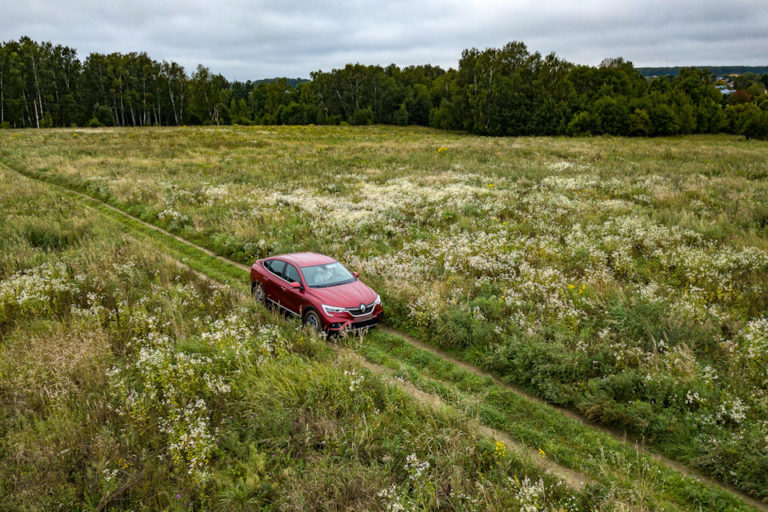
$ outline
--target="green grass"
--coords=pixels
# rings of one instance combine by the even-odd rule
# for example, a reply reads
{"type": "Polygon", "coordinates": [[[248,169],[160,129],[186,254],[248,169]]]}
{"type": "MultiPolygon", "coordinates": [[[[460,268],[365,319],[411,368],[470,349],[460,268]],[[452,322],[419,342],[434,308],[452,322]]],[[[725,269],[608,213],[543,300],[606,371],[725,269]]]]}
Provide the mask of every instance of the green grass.
{"type": "Polygon", "coordinates": [[[709,510],[735,510],[745,506],[729,493],[712,488],[694,479],[685,477],[649,456],[638,452],[630,444],[617,441],[609,435],[559,413],[550,407],[532,401],[495,383],[490,377],[480,377],[436,356],[414,347],[397,336],[376,332],[367,337],[361,351],[369,360],[389,367],[424,391],[436,394],[453,406],[489,426],[507,432],[526,445],[543,451],[549,458],[588,477],[598,484],[604,493],[651,510],[693,509],[702,506],[709,510]]]}
{"type": "Polygon", "coordinates": [[[0,238],[3,250],[0,256],[0,510],[83,509],[134,510],[336,510],[341,507],[381,511],[396,502],[411,509],[520,510],[534,500],[548,510],[612,509],[612,501],[568,490],[555,479],[513,454],[495,459],[493,440],[481,437],[455,411],[430,409],[278,316],[259,308],[239,288],[219,285],[169,261],[166,251],[186,259],[193,268],[234,279],[243,272],[210,259],[201,251],[172,243],[170,238],[76,196],[0,169],[0,238]]]}
{"type": "Polygon", "coordinates": [[[646,442],[667,454],[763,500],[768,486],[768,407],[764,312],[768,309],[767,144],[723,135],[648,139],[481,138],[423,129],[318,127],[243,127],[129,130],[56,130],[1,133],[0,159],[35,177],[85,192],[242,263],[273,253],[313,249],[333,255],[355,269],[381,293],[391,322],[542,397],[646,442]]]}

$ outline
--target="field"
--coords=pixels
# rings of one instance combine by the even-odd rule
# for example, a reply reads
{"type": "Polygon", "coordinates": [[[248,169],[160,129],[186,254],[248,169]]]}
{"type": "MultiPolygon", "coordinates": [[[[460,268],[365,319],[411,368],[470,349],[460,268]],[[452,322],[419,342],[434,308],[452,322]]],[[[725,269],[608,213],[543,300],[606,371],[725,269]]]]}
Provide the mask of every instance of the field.
{"type": "Polygon", "coordinates": [[[733,510],[740,507],[727,492],[686,478],[615,438],[506,389],[504,381],[643,444],[763,501],[768,497],[768,144],[726,136],[649,139],[482,138],[424,129],[309,127],[0,131],[0,160],[31,177],[82,192],[241,263],[280,252],[315,250],[336,256],[382,294],[388,323],[500,378],[501,383],[477,376],[381,331],[353,343],[351,349],[450,406],[440,412],[407,397],[327,346],[247,303],[237,273],[118,221],[96,205],[4,169],[0,325],[0,400],[15,407],[3,408],[1,457],[12,463],[0,493],[25,506],[52,505],[68,492],[87,507],[107,501],[125,509],[150,499],[164,508],[188,504],[234,509],[243,494],[255,505],[302,509],[318,493],[316,508],[387,508],[399,499],[406,507],[458,509],[523,508],[521,482],[538,482],[541,466],[511,452],[501,465],[494,441],[470,432],[467,416],[506,433],[591,482],[583,489],[566,490],[547,475],[541,484],[549,509],[611,508],[733,510]],[[171,471],[179,493],[135,484],[163,471],[171,471]],[[170,402],[153,402],[149,374],[167,374],[170,402]],[[61,474],[51,474],[46,498],[34,481],[66,449],[61,474]],[[215,285],[159,256],[165,252],[230,286],[215,285]],[[59,284],[34,299],[17,299],[47,281],[59,284]],[[76,356],[63,361],[49,347],[59,344],[76,356]],[[375,423],[365,419],[375,411],[389,416],[375,423]],[[198,372],[190,384],[179,377],[182,371],[198,372]],[[111,484],[96,475],[117,471],[111,484]],[[430,461],[428,472],[418,471],[420,461],[430,461]],[[132,271],[114,268],[133,260],[132,271]],[[67,472],[87,462],[89,471],[67,472]]]}
{"type": "Polygon", "coordinates": [[[0,288],[0,510],[94,509],[99,510],[266,510],[401,509],[448,507],[457,510],[512,510],[534,505],[549,510],[581,510],[596,503],[584,493],[573,491],[494,439],[481,436],[454,412],[418,403],[345,355],[252,304],[248,294],[213,282],[173,262],[149,239],[133,232],[75,200],[22,177],[0,169],[2,210],[0,288]]]}

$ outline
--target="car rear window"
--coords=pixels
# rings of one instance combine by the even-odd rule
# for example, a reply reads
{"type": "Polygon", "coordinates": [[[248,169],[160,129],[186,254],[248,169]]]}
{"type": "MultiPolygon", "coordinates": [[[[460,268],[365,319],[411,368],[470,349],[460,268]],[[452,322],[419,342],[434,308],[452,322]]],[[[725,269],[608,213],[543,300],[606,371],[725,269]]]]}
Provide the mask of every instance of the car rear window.
{"type": "Polygon", "coordinates": [[[264,264],[267,269],[278,276],[283,277],[283,273],[286,262],[279,260],[267,260],[264,264]]]}

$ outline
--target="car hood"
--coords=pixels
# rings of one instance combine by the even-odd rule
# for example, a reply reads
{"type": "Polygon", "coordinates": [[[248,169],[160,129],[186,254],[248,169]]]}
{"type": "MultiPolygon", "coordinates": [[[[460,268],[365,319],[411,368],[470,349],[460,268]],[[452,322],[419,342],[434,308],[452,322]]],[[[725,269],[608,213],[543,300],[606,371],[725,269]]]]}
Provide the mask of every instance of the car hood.
{"type": "Polygon", "coordinates": [[[357,280],[352,282],[326,288],[310,288],[312,295],[326,305],[349,308],[354,308],[359,307],[361,303],[367,305],[375,301],[377,294],[360,280],[357,280]]]}

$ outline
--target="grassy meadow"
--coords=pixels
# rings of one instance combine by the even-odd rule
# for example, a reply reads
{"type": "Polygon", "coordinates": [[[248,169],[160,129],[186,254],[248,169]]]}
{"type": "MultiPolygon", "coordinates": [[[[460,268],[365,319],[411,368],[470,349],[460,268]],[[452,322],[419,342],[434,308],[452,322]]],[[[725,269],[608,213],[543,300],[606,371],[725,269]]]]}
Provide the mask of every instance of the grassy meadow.
{"type": "MultiPolygon", "coordinates": [[[[702,136],[656,139],[586,138],[487,138],[414,128],[305,126],[95,130],[0,131],[0,160],[29,175],[80,190],[240,262],[283,252],[318,250],[341,260],[381,293],[389,323],[484,368],[550,402],[570,408],[591,421],[606,425],[764,501],[768,496],[768,144],[729,136],[702,136]]],[[[88,285],[115,278],[117,260],[137,260],[137,286],[102,285],[112,293],[101,313],[81,286],[60,312],[48,296],[30,311],[4,303],[0,312],[2,399],[24,402],[4,375],[27,375],[11,366],[15,340],[54,337],[73,322],[99,324],[101,353],[84,356],[90,380],[64,386],[85,397],[112,382],[116,395],[103,395],[104,415],[116,423],[108,429],[130,456],[152,461],[147,472],[174,469],[186,499],[235,507],[226,497],[251,489],[240,477],[255,470],[276,508],[302,508],[301,499],[319,492],[318,509],[334,502],[319,481],[345,482],[341,475],[353,466],[364,485],[340,484],[335,498],[356,508],[387,508],[381,489],[419,501],[419,485],[403,485],[403,474],[427,459],[429,439],[462,423],[418,408],[398,410],[404,399],[367,375],[365,393],[349,393],[351,370],[312,340],[299,342],[294,326],[262,336],[264,315],[229,292],[210,304],[178,290],[184,286],[207,286],[121,236],[39,188],[22,193],[5,172],[2,227],[1,286],[19,286],[21,270],[56,272],[53,262],[89,269],[88,285]],[[211,358],[198,371],[222,377],[189,390],[169,384],[180,397],[202,396],[206,407],[186,413],[175,404],[145,404],[147,372],[173,365],[177,353],[211,358]],[[389,446],[384,431],[409,424],[414,442],[387,459],[348,453],[351,447],[389,446]],[[173,325],[143,332],[109,312],[123,303],[173,325]],[[363,410],[387,411],[386,403],[397,403],[379,434],[355,441],[363,410]],[[246,355],[215,356],[215,333],[252,329],[225,342],[250,346],[246,355]],[[276,463],[276,469],[247,470],[269,449],[281,454],[296,443],[306,451],[276,463]],[[336,438],[332,454],[301,437],[327,421],[336,438]],[[192,461],[204,461],[207,483],[198,493],[193,480],[192,461]],[[244,427],[244,410],[265,423],[259,435],[244,427]],[[204,426],[183,438],[174,421],[204,426]],[[138,433],[120,438],[137,427],[152,429],[149,445],[138,433]],[[228,325],[232,311],[241,311],[241,325],[228,325]],[[283,470],[292,487],[273,485],[283,470]],[[157,292],[162,309],[146,310],[157,292]],[[163,355],[140,357],[142,349],[164,351],[163,355]],[[165,450],[162,463],[151,458],[152,450],[165,450]],[[195,456],[183,443],[202,443],[195,456]],[[131,404],[131,411],[109,409],[119,403],[131,404]],[[110,257],[118,247],[130,258],[110,257]],[[254,459],[242,459],[253,443],[254,459]]],[[[450,434],[429,460],[432,468],[454,464],[467,475],[487,474],[483,463],[493,459],[493,445],[450,434]]],[[[518,497],[513,484],[502,492],[464,486],[467,502],[451,502],[454,510],[506,506],[518,497]]],[[[20,437],[52,426],[32,420],[45,409],[30,409],[27,424],[17,412],[1,420],[20,437]]],[[[169,508],[176,493],[128,487],[120,497],[127,506],[150,495],[169,508]]],[[[376,334],[363,349],[384,363],[394,345],[376,334]]],[[[586,497],[552,491],[552,508],[582,506],[586,497]]],[[[93,504],[138,476],[126,469],[115,489],[87,488],[93,504]]],[[[500,485],[506,475],[536,471],[519,460],[487,486],[500,485]]],[[[48,399],[36,407],[61,407],[75,415],[91,414],[48,399]]],[[[3,492],[19,496],[25,484],[14,479],[3,492]]],[[[37,457],[55,458],[57,449],[43,446],[37,457]]],[[[57,411],[57,421],[86,421],[57,411]]],[[[49,391],[32,387],[33,402],[49,391]]],[[[56,273],[29,278],[55,282],[56,273]]],[[[600,493],[591,506],[609,506],[600,493]]],[[[32,374],[46,364],[26,362],[32,374]]],[[[423,358],[413,358],[412,367],[426,366],[423,358]]]]}
{"type": "Polygon", "coordinates": [[[0,168],[0,511],[44,510],[524,510],[533,506],[556,512],[614,508],[610,499],[572,490],[493,438],[483,437],[458,413],[418,402],[313,336],[254,305],[246,292],[210,281],[170,260],[151,238],[132,231],[68,194],[0,168]]]}

